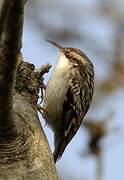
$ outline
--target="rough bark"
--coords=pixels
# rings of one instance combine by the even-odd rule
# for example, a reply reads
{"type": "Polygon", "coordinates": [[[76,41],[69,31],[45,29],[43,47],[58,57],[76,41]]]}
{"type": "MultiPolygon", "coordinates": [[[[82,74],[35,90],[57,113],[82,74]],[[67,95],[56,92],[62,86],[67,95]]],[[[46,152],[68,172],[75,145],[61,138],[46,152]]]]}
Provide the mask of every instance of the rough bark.
{"type": "Polygon", "coordinates": [[[24,0],[1,0],[0,3],[0,180],[37,180],[58,180],[55,167],[52,155],[45,135],[39,120],[37,110],[38,112],[39,107],[37,103],[38,99],[38,93],[44,89],[43,80],[42,76],[49,70],[50,66],[48,65],[42,67],[36,71],[35,66],[29,63],[24,62],[22,57],[20,51],[22,44],[23,15],[24,9],[24,0]]]}

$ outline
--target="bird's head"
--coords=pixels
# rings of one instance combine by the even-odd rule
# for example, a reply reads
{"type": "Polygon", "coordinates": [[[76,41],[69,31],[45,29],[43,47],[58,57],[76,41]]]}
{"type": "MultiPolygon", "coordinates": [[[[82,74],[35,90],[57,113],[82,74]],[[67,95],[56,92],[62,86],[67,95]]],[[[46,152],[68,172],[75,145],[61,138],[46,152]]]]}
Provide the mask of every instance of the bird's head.
{"type": "Polygon", "coordinates": [[[64,55],[68,60],[72,62],[74,61],[78,63],[80,63],[80,61],[83,65],[90,64],[92,65],[91,62],[84,52],[83,53],[80,49],[71,47],[63,47],[57,43],[53,41],[46,39],[45,40],[52,44],[59,49],[60,53],[60,55],[64,55]]]}

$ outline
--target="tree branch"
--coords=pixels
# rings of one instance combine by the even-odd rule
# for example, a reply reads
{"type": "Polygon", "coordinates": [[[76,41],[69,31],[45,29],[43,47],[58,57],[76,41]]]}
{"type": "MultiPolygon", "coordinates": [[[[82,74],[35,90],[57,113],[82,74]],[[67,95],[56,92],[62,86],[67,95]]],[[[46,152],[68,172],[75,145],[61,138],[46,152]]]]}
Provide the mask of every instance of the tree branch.
{"type": "Polygon", "coordinates": [[[12,1],[6,0],[1,0],[0,3],[0,42],[1,40],[1,39],[4,28],[6,17],[7,17],[9,12],[9,8],[8,4],[10,4],[11,7],[12,1]]]}
{"type": "Polygon", "coordinates": [[[20,49],[22,44],[23,13],[24,5],[23,0],[9,0],[8,5],[7,4],[7,0],[2,0],[2,3],[0,3],[0,23],[2,26],[0,32],[0,98],[0,180],[36,180],[34,179],[42,180],[58,180],[57,175],[52,155],[46,138],[42,128],[38,117],[37,108],[37,103],[38,99],[39,91],[43,89],[43,75],[49,70],[49,66],[44,66],[38,70],[35,70],[35,66],[32,64],[24,62],[22,57],[20,53],[20,49]]]}
{"type": "Polygon", "coordinates": [[[0,132],[1,136],[9,136],[14,133],[15,127],[15,123],[13,119],[13,111],[12,104],[13,100],[12,99],[13,87],[14,87],[16,71],[18,63],[18,57],[22,42],[21,41],[22,37],[23,17],[23,8],[24,4],[22,0],[11,0],[9,4],[9,1],[7,6],[7,0],[5,0],[2,5],[1,9],[2,13],[1,14],[1,19],[3,16],[5,22],[2,23],[2,18],[1,21],[2,25],[3,25],[1,33],[2,33],[0,44],[0,103],[0,132]]]}

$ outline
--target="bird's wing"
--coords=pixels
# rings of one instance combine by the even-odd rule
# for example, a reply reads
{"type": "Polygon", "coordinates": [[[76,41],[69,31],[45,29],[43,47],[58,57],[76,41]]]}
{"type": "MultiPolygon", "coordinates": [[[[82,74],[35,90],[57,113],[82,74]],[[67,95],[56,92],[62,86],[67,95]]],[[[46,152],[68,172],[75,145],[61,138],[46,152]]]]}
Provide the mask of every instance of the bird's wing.
{"type": "Polygon", "coordinates": [[[86,82],[85,79],[85,75],[83,74],[83,70],[82,72],[74,68],[75,69],[71,72],[75,71],[75,72],[71,74],[71,78],[69,84],[68,91],[67,89],[66,97],[63,104],[63,108],[61,124],[61,133],[60,133],[57,135],[55,135],[56,139],[55,140],[56,144],[55,145],[54,158],[55,162],[60,158],[64,151],[66,147],[71,140],[74,136],[79,128],[82,121],[85,115],[88,110],[91,101],[92,95],[92,91],[90,94],[89,90],[89,86],[86,82]],[[75,75],[76,73],[76,77],[75,75]]]}
{"type": "Polygon", "coordinates": [[[78,71],[76,68],[72,71],[76,71],[70,75],[72,78],[70,79],[69,86],[67,91],[66,98],[63,105],[63,110],[62,125],[64,132],[64,136],[67,137],[68,137],[68,142],[71,140],[77,131],[83,119],[83,118],[88,110],[90,103],[90,99],[89,101],[87,97],[88,95],[88,87],[85,81],[85,76],[83,73],[83,71],[78,71]],[[76,74],[76,76],[73,76],[73,74],[76,74]]]}

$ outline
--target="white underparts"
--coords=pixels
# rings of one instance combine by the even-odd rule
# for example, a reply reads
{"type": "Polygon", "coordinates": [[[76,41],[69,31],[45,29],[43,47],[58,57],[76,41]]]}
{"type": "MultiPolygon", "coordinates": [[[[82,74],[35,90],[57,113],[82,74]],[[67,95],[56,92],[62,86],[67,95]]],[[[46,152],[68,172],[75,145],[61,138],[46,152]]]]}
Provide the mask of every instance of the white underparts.
{"type": "Polygon", "coordinates": [[[69,61],[64,54],[61,53],[59,59],[59,61],[56,68],[65,68],[69,66],[69,61]]]}

